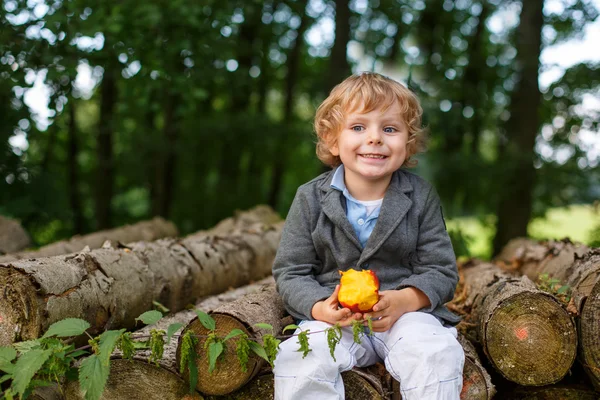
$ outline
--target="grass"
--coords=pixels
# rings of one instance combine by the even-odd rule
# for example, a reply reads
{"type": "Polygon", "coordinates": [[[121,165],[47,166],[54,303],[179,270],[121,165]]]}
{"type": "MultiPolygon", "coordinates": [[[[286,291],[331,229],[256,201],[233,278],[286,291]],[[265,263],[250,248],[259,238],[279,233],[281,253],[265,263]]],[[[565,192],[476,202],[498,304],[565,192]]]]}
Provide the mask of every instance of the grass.
{"type": "MultiPolygon", "coordinates": [[[[594,210],[593,205],[572,205],[567,207],[550,209],[544,218],[537,218],[530,222],[528,229],[529,236],[537,240],[554,239],[561,239],[567,237],[573,241],[589,244],[600,239],[593,237],[592,231],[600,226],[600,210],[594,210]]],[[[490,258],[492,250],[492,241],[495,231],[495,216],[487,216],[483,218],[469,217],[452,218],[447,221],[448,231],[459,230],[465,239],[468,251],[471,256],[486,259],[490,258]]]]}

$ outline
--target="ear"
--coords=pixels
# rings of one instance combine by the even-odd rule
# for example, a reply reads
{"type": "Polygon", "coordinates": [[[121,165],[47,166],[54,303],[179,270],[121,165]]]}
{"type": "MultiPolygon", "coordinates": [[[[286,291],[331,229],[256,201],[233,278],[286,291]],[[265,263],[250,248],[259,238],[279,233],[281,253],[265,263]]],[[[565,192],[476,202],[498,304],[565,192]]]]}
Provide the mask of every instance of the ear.
{"type": "Polygon", "coordinates": [[[339,155],[339,148],[337,142],[337,140],[335,143],[330,146],[329,150],[332,155],[338,157],[339,155]]]}

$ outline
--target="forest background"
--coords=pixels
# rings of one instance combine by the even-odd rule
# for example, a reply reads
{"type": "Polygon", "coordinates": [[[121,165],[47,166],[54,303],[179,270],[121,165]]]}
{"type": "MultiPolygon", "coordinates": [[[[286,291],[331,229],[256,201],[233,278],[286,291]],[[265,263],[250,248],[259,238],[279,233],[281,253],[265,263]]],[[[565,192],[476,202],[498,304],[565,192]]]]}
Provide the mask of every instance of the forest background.
{"type": "Polygon", "coordinates": [[[200,1],[2,0],[0,10],[0,214],[18,218],[38,246],[74,235],[126,224],[159,215],[172,220],[184,234],[208,227],[239,210],[266,202],[285,216],[298,186],[325,170],[314,154],[313,112],[332,87],[353,72],[378,71],[398,80],[419,94],[430,139],[428,152],[420,156],[416,172],[432,182],[439,191],[457,255],[490,256],[511,238],[524,235],[545,236],[549,231],[539,227],[545,220],[557,238],[569,227],[548,217],[571,209],[569,231],[588,244],[600,246],[600,93],[600,0],[415,0],[326,0],[200,1]]]}

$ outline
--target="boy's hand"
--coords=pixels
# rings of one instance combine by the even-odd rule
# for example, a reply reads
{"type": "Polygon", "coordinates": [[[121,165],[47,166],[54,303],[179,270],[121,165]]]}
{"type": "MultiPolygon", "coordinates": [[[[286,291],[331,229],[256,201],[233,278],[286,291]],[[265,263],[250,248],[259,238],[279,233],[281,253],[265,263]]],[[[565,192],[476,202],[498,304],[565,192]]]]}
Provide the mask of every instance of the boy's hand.
{"type": "Polygon", "coordinates": [[[338,284],[330,297],[324,300],[315,303],[311,311],[313,319],[329,323],[333,325],[338,324],[343,327],[351,325],[353,320],[358,320],[362,319],[362,313],[353,313],[349,308],[339,308],[338,295],[340,286],[338,284]]]}
{"type": "Polygon", "coordinates": [[[408,287],[400,290],[391,290],[379,292],[379,302],[374,305],[372,312],[364,315],[365,320],[370,317],[372,321],[372,327],[374,332],[384,332],[390,329],[394,324],[404,313],[415,311],[430,305],[428,297],[420,290],[413,287],[408,287]]]}

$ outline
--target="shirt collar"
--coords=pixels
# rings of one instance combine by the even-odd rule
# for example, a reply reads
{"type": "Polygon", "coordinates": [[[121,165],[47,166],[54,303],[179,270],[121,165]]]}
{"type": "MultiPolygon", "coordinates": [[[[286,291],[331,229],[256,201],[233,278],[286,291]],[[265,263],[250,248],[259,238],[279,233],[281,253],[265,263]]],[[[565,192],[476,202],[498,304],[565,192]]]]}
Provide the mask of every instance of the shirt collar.
{"type": "Polygon", "coordinates": [[[359,201],[354,198],[349,192],[346,186],[345,181],[345,172],[344,165],[342,164],[337,167],[334,173],[330,186],[332,188],[342,192],[345,197],[349,200],[356,203],[360,204],[359,201]]]}

